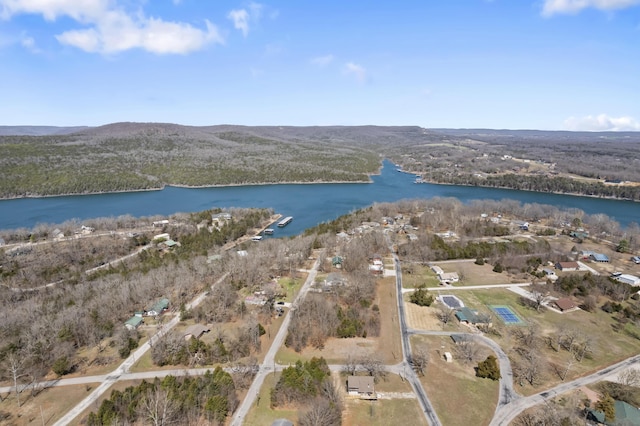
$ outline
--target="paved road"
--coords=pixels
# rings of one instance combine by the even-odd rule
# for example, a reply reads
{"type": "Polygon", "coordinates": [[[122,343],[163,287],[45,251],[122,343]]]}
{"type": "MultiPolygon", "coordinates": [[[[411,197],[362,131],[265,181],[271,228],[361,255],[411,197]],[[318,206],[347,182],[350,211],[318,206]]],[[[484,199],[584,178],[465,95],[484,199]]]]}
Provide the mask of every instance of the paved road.
{"type": "MultiPolygon", "coordinates": [[[[498,288],[521,287],[530,286],[532,282],[528,282],[524,283],[498,284],[479,285],[471,286],[450,286],[427,287],[426,290],[431,291],[444,292],[452,290],[452,291],[459,290],[468,290],[487,289],[498,288]]],[[[403,288],[402,293],[414,292],[417,288],[403,288]]]]}
{"type": "Polygon", "coordinates": [[[286,337],[293,312],[297,309],[306,296],[311,286],[314,282],[321,259],[319,256],[309,273],[305,282],[301,288],[292,305],[292,307],[287,313],[266,355],[262,364],[260,365],[259,370],[244,399],[234,414],[230,424],[233,426],[240,426],[256,399],[267,375],[274,372],[275,364],[275,356],[280,347],[282,346],[286,337]]]}
{"type": "Polygon", "coordinates": [[[586,385],[603,380],[612,380],[620,373],[628,368],[636,366],[640,363],[640,355],[636,355],[588,376],[579,378],[570,382],[563,383],[551,389],[526,397],[516,399],[509,403],[498,408],[490,425],[495,426],[507,425],[523,411],[536,405],[541,404],[559,395],[586,385]]]}
{"type": "MultiPolygon", "coordinates": [[[[416,395],[429,425],[434,426],[440,426],[441,424],[430,401],[427,396],[421,383],[412,367],[410,342],[409,340],[410,336],[407,325],[402,294],[402,274],[400,262],[398,257],[392,250],[396,273],[397,300],[398,314],[401,334],[403,357],[403,370],[416,395]]],[[[391,249],[391,244],[387,235],[387,241],[391,249]]]]}
{"type": "MultiPolygon", "coordinates": [[[[91,406],[103,394],[116,382],[121,379],[123,375],[127,375],[127,379],[133,379],[132,375],[127,374],[134,363],[138,360],[150,349],[152,344],[158,340],[178,324],[180,319],[177,314],[167,323],[163,324],[159,331],[133,353],[117,368],[112,372],[105,376],[101,384],[90,394],[55,423],[54,426],[60,426],[67,425],[81,413],[91,406]]],[[[203,292],[185,306],[187,309],[191,309],[199,305],[205,298],[207,293],[203,292]]],[[[212,287],[216,286],[226,278],[227,273],[214,283],[212,287]]],[[[67,380],[75,380],[73,379],[64,379],[67,380]]]]}
{"type": "Polygon", "coordinates": [[[411,334],[432,335],[440,336],[463,335],[489,347],[494,351],[498,359],[501,375],[499,393],[499,401],[496,410],[505,405],[520,397],[513,387],[513,373],[509,358],[499,345],[494,341],[481,334],[473,333],[464,333],[452,331],[439,331],[419,330],[410,328],[407,333],[411,334]]]}

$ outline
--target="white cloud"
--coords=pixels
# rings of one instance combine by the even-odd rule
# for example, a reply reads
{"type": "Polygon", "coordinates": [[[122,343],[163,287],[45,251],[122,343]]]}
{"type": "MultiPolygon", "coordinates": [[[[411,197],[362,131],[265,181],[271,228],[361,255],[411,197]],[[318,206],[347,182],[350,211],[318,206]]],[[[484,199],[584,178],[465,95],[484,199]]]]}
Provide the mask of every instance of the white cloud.
{"type": "Polygon", "coordinates": [[[41,14],[46,19],[51,21],[63,16],[68,16],[78,21],[85,22],[99,17],[102,13],[110,8],[111,1],[107,0],[0,0],[0,16],[7,19],[14,15],[23,13],[30,14],[41,14]]]}
{"type": "Polygon", "coordinates": [[[633,118],[628,116],[616,117],[611,117],[606,114],[601,114],[596,116],[591,115],[583,117],[571,117],[564,121],[564,125],[565,129],[575,131],[640,131],[640,122],[633,118]]]}
{"type": "Polygon", "coordinates": [[[575,14],[587,8],[592,8],[605,11],[628,8],[636,5],[640,5],[640,0],[545,0],[543,6],[542,12],[543,16],[550,16],[556,14],[575,14]]]}
{"type": "Polygon", "coordinates": [[[329,65],[334,60],[334,56],[330,54],[326,55],[312,58],[310,62],[314,65],[315,65],[323,67],[329,65]]]}
{"type": "Polygon", "coordinates": [[[126,12],[113,1],[105,0],[0,0],[1,16],[7,19],[18,13],[40,14],[50,21],[66,15],[78,22],[89,26],[86,28],[66,31],[56,36],[60,43],[72,46],[88,52],[111,54],[137,48],[158,54],[184,54],[201,49],[207,44],[224,42],[216,27],[209,22],[205,21],[206,28],[200,29],[186,23],[165,21],[159,18],[147,17],[141,11],[132,16],[126,12]]]}
{"type": "Polygon", "coordinates": [[[228,15],[228,19],[232,20],[235,28],[241,31],[245,37],[248,35],[249,29],[249,14],[244,8],[239,10],[234,10],[230,11],[228,15]]]}
{"type": "Polygon", "coordinates": [[[259,21],[262,16],[263,5],[253,2],[249,4],[248,9],[237,9],[231,10],[226,17],[233,22],[235,28],[241,31],[244,37],[247,37],[250,30],[250,23],[255,23],[259,21]]]}
{"type": "Polygon", "coordinates": [[[356,64],[352,62],[350,62],[345,65],[344,71],[346,75],[353,75],[358,81],[362,83],[366,81],[367,75],[365,68],[360,65],[356,64]]]}

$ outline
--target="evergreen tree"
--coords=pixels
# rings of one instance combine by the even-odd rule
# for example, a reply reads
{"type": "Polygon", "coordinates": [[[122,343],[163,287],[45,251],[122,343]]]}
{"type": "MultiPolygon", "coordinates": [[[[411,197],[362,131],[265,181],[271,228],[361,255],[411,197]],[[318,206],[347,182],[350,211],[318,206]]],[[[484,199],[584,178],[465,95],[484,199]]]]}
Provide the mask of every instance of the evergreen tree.
{"type": "Polygon", "coordinates": [[[476,371],[476,376],[483,378],[489,378],[493,380],[498,380],[501,378],[499,365],[498,364],[497,359],[494,355],[490,355],[483,361],[479,361],[476,371]]]}

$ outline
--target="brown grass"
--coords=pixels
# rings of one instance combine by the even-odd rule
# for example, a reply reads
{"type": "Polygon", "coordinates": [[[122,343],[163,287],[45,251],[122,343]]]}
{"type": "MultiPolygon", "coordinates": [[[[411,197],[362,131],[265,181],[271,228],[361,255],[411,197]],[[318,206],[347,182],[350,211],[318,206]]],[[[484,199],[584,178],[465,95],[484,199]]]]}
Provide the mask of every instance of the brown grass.
{"type": "MultiPolygon", "coordinates": [[[[592,313],[581,311],[560,314],[549,310],[540,312],[519,305],[519,296],[505,289],[493,289],[491,290],[475,290],[456,293],[469,307],[486,311],[489,304],[508,305],[528,324],[535,324],[540,330],[541,335],[539,353],[547,359],[549,367],[537,386],[516,386],[516,391],[525,395],[532,394],[561,383],[559,376],[553,369],[554,365],[561,369],[567,366],[570,355],[566,350],[555,351],[547,345],[545,336],[554,337],[561,327],[578,331],[584,336],[589,336],[593,342],[592,357],[587,357],[580,362],[575,361],[571,367],[565,380],[571,380],[584,375],[592,373],[608,365],[637,354],[640,350],[640,340],[624,332],[615,332],[612,327],[615,322],[610,315],[599,309],[592,313]]],[[[498,318],[495,322],[501,336],[490,336],[499,343],[507,353],[517,344],[512,332],[520,326],[503,326],[498,318]]],[[[628,324],[631,333],[640,333],[640,327],[628,324]]]]}
{"type": "MultiPolygon", "coordinates": [[[[412,342],[420,342],[428,345],[431,359],[424,376],[420,378],[424,388],[442,424],[449,426],[486,425],[490,423],[497,404],[499,387],[498,382],[475,377],[475,365],[466,365],[455,359],[455,353],[451,339],[437,336],[413,336],[412,342]],[[443,354],[446,350],[454,354],[454,360],[451,364],[444,361],[443,354]]],[[[479,355],[479,359],[483,359],[492,352],[485,347],[479,355]]]]}
{"type": "Polygon", "coordinates": [[[373,303],[378,305],[380,309],[381,328],[379,337],[355,338],[342,339],[338,338],[328,338],[323,349],[308,347],[297,353],[291,349],[284,347],[279,350],[276,356],[276,362],[285,364],[292,363],[299,359],[306,360],[316,357],[324,357],[329,364],[343,364],[349,356],[356,358],[367,355],[375,354],[380,356],[384,363],[393,364],[401,361],[402,355],[396,301],[395,280],[392,276],[378,280],[376,297],[373,303]]]}
{"type": "Polygon", "coordinates": [[[20,395],[22,406],[18,408],[14,393],[0,403],[0,412],[10,413],[10,417],[0,422],[0,423],[9,425],[33,425],[52,424],[65,414],[72,408],[89,394],[89,391],[96,387],[97,384],[81,385],[53,387],[42,391],[32,398],[29,392],[24,392],[20,395]]]}

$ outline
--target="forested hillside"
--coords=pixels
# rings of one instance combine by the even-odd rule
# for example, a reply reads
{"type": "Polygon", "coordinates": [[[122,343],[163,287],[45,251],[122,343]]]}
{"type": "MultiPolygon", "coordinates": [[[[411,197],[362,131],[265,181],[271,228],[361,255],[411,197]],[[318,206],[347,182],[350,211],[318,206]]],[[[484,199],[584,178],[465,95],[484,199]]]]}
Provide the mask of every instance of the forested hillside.
{"type": "Polygon", "coordinates": [[[285,126],[253,127],[227,125],[199,127],[151,123],[116,123],[68,134],[50,130],[50,134],[39,136],[20,135],[0,136],[0,198],[157,189],[167,185],[204,186],[296,182],[341,182],[366,181],[379,170],[382,158],[390,158],[406,171],[418,174],[425,181],[429,182],[513,188],[545,192],[560,192],[640,200],[640,132],[615,133],[426,129],[416,126],[397,127],[365,126],[289,127],[285,126]]]}

